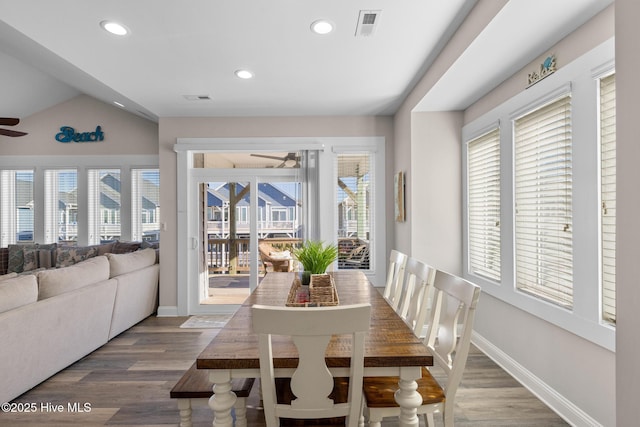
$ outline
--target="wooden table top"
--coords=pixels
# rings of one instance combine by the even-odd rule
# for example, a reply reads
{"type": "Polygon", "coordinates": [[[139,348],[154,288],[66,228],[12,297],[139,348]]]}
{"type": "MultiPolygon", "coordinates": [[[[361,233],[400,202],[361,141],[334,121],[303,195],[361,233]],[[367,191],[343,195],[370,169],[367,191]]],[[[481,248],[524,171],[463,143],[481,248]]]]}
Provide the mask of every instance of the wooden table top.
{"type": "MultiPolygon", "coordinates": [[[[365,342],[365,367],[429,366],[433,365],[433,359],[428,349],[396,313],[377,290],[373,287],[363,273],[357,270],[332,272],[341,306],[360,303],[370,303],[372,308],[370,329],[365,342]]],[[[270,271],[225,326],[197,358],[197,367],[201,369],[259,369],[258,337],[251,330],[251,307],[255,304],[285,306],[295,273],[277,273],[270,271]]],[[[274,368],[295,368],[298,362],[296,349],[289,337],[273,337],[274,368]]],[[[328,347],[326,360],[328,367],[345,367],[349,365],[349,347],[344,345],[346,337],[337,335],[333,337],[328,347]]]]}

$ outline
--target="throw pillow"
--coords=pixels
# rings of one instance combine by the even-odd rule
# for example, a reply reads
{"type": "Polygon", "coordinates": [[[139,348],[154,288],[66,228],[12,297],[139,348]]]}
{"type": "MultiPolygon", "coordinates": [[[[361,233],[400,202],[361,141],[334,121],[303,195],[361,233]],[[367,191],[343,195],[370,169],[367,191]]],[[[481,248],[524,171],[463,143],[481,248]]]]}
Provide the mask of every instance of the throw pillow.
{"type": "Polygon", "coordinates": [[[12,244],[8,245],[9,253],[8,267],[7,271],[19,273],[24,271],[24,248],[37,249],[37,245],[33,244],[12,244]]]}
{"type": "Polygon", "coordinates": [[[56,250],[56,267],[58,268],[71,266],[79,262],[89,259],[98,255],[98,246],[76,247],[71,247],[59,246],[56,250]]]}
{"type": "Polygon", "coordinates": [[[26,272],[34,270],[38,268],[38,249],[36,248],[27,247],[23,249],[23,267],[22,272],[26,272]]]}
{"type": "Polygon", "coordinates": [[[6,274],[7,272],[8,267],[9,251],[8,247],[6,248],[0,248],[0,274],[6,274]]]}
{"type": "Polygon", "coordinates": [[[38,268],[50,268],[55,267],[56,261],[56,255],[57,243],[53,243],[49,244],[38,244],[38,268]]]}
{"type": "Polygon", "coordinates": [[[141,242],[126,242],[116,241],[113,246],[112,253],[117,254],[121,254],[128,253],[136,251],[140,248],[141,242]]]}

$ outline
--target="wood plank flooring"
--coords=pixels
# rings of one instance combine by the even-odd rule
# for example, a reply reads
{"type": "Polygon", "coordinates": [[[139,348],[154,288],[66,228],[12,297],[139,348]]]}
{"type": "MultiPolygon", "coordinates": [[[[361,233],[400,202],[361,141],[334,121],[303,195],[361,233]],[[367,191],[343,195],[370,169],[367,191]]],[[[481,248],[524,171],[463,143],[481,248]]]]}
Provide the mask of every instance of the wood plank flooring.
{"type": "MultiPolygon", "coordinates": [[[[31,404],[36,412],[0,413],[0,426],[176,426],[179,422],[177,402],[169,397],[169,391],[216,333],[218,329],[186,329],[178,328],[187,318],[157,318],[152,316],[117,337],[104,346],[13,401],[31,404]]],[[[456,402],[455,424],[459,427],[509,426],[540,427],[567,426],[565,422],[476,348],[472,349],[456,402]]],[[[265,427],[256,383],[249,399],[247,413],[249,426],[265,427]]],[[[194,426],[211,426],[211,414],[205,400],[195,404],[193,414],[194,426]]],[[[389,419],[382,425],[389,427],[397,425],[397,421],[389,419]]],[[[438,427],[441,421],[436,417],[438,427]]]]}

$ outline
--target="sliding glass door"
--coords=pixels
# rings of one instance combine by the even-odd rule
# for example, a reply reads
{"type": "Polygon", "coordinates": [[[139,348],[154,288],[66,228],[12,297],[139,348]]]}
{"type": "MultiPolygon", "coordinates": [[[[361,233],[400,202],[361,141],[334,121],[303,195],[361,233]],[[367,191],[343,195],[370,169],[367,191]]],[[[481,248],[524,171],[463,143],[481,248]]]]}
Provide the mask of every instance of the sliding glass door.
{"type": "Polygon", "coordinates": [[[272,271],[293,271],[295,267],[291,254],[293,248],[302,241],[304,211],[303,206],[303,186],[299,167],[271,167],[267,168],[201,168],[193,170],[191,203],[188,207],[191,227],[192,245],[197,249],[191,258],[190,265],[189,314],[231,312],[238,307],[266,274],[272,271]]]}

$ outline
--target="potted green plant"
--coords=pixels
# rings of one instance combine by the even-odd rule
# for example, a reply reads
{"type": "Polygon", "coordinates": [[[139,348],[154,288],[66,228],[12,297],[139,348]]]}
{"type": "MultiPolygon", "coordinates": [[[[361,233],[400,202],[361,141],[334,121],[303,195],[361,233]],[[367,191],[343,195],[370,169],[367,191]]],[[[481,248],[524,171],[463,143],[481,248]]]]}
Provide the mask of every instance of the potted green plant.
{"type": "Polygon", "coordinates": [[[324,274],[329,265],[335,261],[338,255],[338,247],[334,244],[329,244],[325,245],[322,241],[308,240],[299,247],[293,249],[293,256],[301,263],[304,270],[301,277],[302,285],[307,285],[311,274],[324,274]]]}

